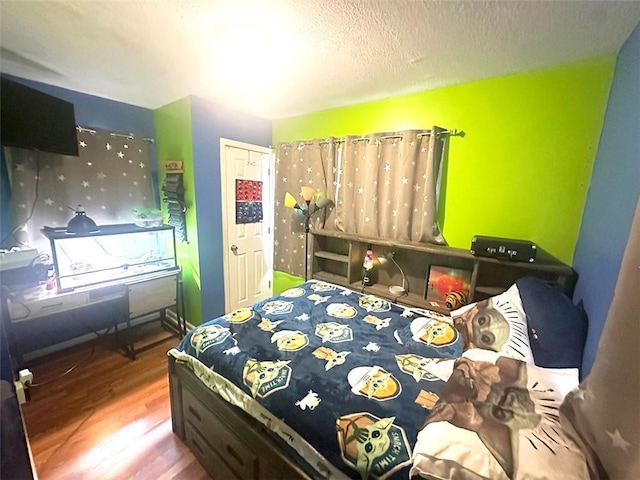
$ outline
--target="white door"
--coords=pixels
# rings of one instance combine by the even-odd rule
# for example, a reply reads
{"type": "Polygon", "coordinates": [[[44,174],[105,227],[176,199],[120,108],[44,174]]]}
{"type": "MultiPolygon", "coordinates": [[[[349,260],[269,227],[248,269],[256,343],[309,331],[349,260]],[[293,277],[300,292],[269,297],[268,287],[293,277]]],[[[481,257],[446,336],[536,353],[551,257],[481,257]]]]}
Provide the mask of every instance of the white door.
{"type": "Polygon", "coordinates": [[[270,175],[273,159],[273,154],[271,149],[221,138],[221,188],[223,211],[223,234],[225,293],[225,311],[229,312],[242,307],[247,307],[272,295],[273,251],[274,186],[270,175]]]}

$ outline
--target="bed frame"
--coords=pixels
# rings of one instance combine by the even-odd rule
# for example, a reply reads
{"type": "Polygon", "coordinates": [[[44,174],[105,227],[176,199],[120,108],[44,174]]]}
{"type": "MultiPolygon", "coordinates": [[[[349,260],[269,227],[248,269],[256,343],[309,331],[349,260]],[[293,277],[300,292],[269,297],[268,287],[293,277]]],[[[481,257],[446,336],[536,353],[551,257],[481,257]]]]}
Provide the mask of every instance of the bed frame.
{"type": "Polygon", "coordinates": [[[263,425],[238,408],[229,404],[201,383],[191,371],[173,357],[168,356],[168,367],[172,425],[173,432],[185,443],[212,478],[247,480],[273,479],[292,480],[311,480],[311,478],[274,439],[263,425]]]}

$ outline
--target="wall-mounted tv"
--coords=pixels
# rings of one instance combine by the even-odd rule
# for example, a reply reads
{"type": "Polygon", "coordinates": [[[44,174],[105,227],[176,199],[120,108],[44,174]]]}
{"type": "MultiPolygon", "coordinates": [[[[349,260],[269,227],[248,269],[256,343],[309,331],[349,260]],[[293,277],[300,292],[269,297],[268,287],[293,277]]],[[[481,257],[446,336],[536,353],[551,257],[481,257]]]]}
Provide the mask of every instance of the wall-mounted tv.
{"type": "Polygon", "coordinates": [[[74,107],[71,103],[8,79],[0,77],[0,144],[4,146],[10,146],[74,156],[78,156],[78,147],[74,107]]]}

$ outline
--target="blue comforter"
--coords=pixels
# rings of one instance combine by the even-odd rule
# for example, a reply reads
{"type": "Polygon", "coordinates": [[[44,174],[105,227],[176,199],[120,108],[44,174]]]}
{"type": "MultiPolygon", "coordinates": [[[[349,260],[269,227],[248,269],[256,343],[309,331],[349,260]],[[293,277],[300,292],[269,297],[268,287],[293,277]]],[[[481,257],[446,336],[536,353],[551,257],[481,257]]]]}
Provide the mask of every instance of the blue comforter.
{"type": "Polygon", "coordinates": [[[182,341],[178,348],[231,381],[294,430],[329,462],[353,478],[407,478],[417,434],[435,403],[452,367],[450,359],[460,357],[462,350],[462,340],[448,317],[430,311],[406,308],[371,295],[365,295],[324,282],[310,281],[282,294],[207,322],[191,331],[182,341]]]}

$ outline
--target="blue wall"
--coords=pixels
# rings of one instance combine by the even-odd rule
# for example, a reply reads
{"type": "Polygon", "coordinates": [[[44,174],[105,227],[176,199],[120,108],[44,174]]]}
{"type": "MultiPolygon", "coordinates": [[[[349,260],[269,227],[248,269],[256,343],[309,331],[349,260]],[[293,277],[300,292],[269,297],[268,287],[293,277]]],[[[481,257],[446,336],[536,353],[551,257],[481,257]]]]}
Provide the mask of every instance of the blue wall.
{"type": "Polygon", "coordinates": [[[225,314],[224,301],[225,297],[224,286],[221,189],[220,166],[220,137],[246,143],[267,147],[271,144],[271,121],[229,109],[198,97],[191,97],[192,137],[199,253],[202,300],[202,315],[203,321],[225,314]]]}
{"type": "MultiPolygon", "coordinates": [[[[74,104],[76,124],[89,128],[99,128],[118,133],[130,133],[148,138],[155,138],[155,129],[154,118],[152,110],[75,91],[3,74],[2,76],[74,104]]],[[[151,166],[150,172],[152,179],[152,186],[156,205],[159,201],[157,174],[157,162],[155,144],[149,143],[149,151],[151,166]]]]}
{"type": "Polygon", "coordinates": [[[593,363],[600,335],[604,326],[617,281],[621,263],[640,192],[640,24],[627,40],[618,57],[603,129],[593,172],[574,258],[573,266],[580,275],[574,297],[576,301],[582,299],[589,316],[589,331],[583,364],[583,376],[587,374],[593,363]]]}
{"type": "Polygon", "coordinates": [[[66,89],[3,74],[7,78],[67,101],[74,104],[76,123],[82,126],[101,128],[121,133],[132,133],[143,136],[153,138],[155,134],[154,118],[152,110],[66,89]]]}

